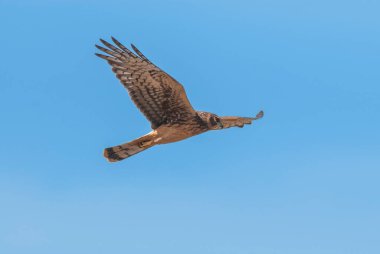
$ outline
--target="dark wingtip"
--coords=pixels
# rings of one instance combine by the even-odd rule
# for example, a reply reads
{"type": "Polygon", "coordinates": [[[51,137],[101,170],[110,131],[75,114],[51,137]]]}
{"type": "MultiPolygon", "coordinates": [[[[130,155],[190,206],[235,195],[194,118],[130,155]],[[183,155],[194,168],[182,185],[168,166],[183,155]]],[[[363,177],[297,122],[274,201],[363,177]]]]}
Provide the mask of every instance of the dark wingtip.
{"type": "Polygon", "coordinates": [[[116,37],[111,36],[112,41],[116,44],[120,43],[119,44],[121,43],[115,38],[116,37]]]}
{"type": "Polygon", "coordinates": [[[101,50],[102,48],[102,47],[96,44],[95,43],[95,47],[101,50]]]}
{"type": "Polygon", "coordinates": [[[100,38],[100,42],[107,47],[108,47],[112,49],[113,47],[114,46],[105,40],[101,39],[100,38]]]}
{"type": "Polygon", "coordinates": [[[260,113],[259,111],[255,117],[250,117],[249,119],[253,121],[256,120],[261,119],[264,115],[264,111],[261,110],[260,113]]]}
{"type": "Polygon", "coordinates": [[[115,60],[111,59],[111,57],[106,56],[102,54],[96,53],[95,52],[96,57],[97,55],[98,57],[108,61],[113,61],[115,60]]]}

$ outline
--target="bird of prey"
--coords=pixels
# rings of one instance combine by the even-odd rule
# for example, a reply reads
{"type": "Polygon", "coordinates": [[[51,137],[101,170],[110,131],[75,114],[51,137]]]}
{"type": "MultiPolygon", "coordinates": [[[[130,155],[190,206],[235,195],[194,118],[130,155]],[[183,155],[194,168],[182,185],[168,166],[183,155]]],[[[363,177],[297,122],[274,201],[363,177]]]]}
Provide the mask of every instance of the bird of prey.
{"type": "Polygon", "coordinates": [[[105,55],[96,53],[97,56],[107,61],[111,66],[113,71],[129,93],[130,97],[151,124],[152,131],[145,135],[130,142],[105,149],[103,154],[109,162],[116,162],[127,158],[156,145],[175,142],[212,130],[219,130],[231,127],[241,127],[263,117],[263,111],[261,111],[254,117],[248,117],[228,116],[220,117],[212,113],[195,110],[189,101],[182,85],[172,77],[154,64],[148,59],[131,43],[134,53],[117,40],[112,37],[113,45],[104,40],[100,39],[101,43],[108,48],[106,48],[96,45],[97,48],[108,55],[105,55]]]}

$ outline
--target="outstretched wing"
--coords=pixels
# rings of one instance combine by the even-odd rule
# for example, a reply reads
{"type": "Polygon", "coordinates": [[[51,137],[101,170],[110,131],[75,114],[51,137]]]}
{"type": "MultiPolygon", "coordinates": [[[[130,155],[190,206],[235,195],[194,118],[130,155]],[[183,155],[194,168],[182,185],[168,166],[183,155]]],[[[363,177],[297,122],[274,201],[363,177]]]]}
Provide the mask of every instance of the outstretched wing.
{"type": "Polygon", "coordinates": [[[251,121],[257,120],[263,117],[264,113],[265,112],[261,111],[256,115],[256,117],[251,118],[247,117],[243,117],[229,116],[221,117],[221,122],[223,126],[223,128],[238,127],[242,128],[245,124],[250,124],[253,122],[251,121]]]}
{"type": "Polygon", "coordinates": [[[109,55],[104,55],[96,53],[96,55],[108,61],[117,77],[128,91],[130,96],[135,104],[151,123],[153,130],[163,124],[170,123],[176,123],[185,121],[195,114],[195,112],[190,103],[187,97],[184,89],[182,85],[147,59],[133,44],[131,45],[135,53],[131,51],[114,38],[112,37],[115,46],[101,39],[101,41],[107,48],[96,45],[98,49],[109,55]]]}

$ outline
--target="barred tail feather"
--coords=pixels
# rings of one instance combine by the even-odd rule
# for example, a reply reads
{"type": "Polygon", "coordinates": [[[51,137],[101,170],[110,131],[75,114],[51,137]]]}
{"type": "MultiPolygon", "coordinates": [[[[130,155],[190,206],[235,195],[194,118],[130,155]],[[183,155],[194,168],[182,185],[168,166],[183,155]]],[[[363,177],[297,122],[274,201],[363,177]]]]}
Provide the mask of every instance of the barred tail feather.
{"type": "Polygon", "coordinates": [[[128,143],[104,149],[104,157],[110,162],[115,162],[120,161],[154,146],[153,142],[146,136],[142,136],[144,137],[139,138],[128,143]]]}

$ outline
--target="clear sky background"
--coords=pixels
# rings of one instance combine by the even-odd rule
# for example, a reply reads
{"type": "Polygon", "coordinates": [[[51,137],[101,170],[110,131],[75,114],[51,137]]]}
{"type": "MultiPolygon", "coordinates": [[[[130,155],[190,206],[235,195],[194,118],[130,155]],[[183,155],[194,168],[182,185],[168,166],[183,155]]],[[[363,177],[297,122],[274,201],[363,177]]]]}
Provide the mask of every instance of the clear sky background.
{"type": "Polygon", "coordinates": [[[111,253],[156,254],[315,254],[380,253],[379,237],[380,233],[380,2],[376,0],[323,0],[315,1],[293,0],[222,1],[218,0],[102,1],[32,1],[0,0],[1,55],[0,70],[0,254],[107,254],[111,253]],[[119,163],[109,164],[102,156],[103,148],[129,141],[150,131],[150,125],[135,107],[107,64],[94,56],[97,38],[108,38],[113,35],[125,44],[133,43],[155,63],[182,83],[195,108],[223,115],[253,116],[263,108],[266,117],[251,126],[207,133],[178,143],[155,147],[119,163]]]}

